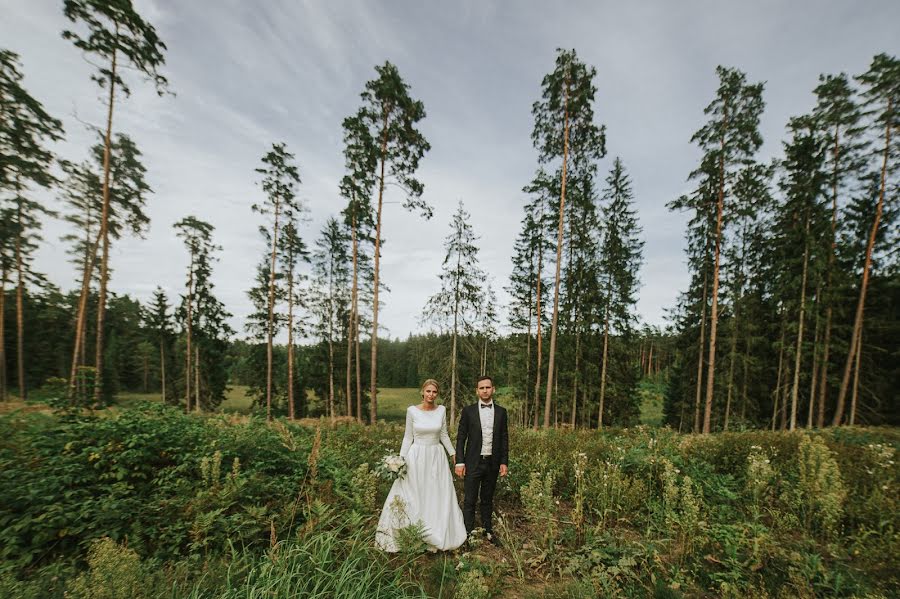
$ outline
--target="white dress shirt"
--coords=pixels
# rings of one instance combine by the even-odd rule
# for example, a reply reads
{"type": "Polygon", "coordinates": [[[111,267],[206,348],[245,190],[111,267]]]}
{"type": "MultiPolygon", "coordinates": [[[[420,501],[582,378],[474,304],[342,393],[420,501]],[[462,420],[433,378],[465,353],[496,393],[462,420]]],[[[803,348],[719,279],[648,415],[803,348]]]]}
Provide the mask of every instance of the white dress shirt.
{"type": "Polygon", "coordinates": [[[479,400],[479,409],[478,409],[480,420],[482,435],[482,442],[481,455],[488,456],[492,454],[492,447],[494,423],[494,407],[493,402],[486,404],[479,400]]]}

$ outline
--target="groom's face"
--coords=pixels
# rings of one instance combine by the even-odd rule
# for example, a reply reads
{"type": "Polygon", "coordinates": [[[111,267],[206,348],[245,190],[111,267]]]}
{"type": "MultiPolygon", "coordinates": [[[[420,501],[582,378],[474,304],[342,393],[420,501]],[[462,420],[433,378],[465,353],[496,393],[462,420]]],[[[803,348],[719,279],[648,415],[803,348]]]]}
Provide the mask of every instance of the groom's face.
{"type": "Polygon", "coordinates": [[[481,401],[486,403],[491,401],[492,396],[494,392],[494,387],[490,379],[484,379],[486,380],[479,381],[477,385],[476,390],[478,396],[481,401]]]}

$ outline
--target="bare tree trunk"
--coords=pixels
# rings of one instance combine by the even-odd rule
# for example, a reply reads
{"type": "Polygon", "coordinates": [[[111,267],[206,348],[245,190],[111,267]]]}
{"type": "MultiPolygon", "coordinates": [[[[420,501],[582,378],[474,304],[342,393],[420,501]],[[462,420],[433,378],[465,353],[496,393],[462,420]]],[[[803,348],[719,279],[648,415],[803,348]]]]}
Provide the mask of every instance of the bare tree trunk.
{"type": "MultiPolygon", "coordinates": [[[[355,315],[357,308],[357,235],[355,194],[353,199],[354,203],[351,218],[352,260],[352,271],[351,307],[349,316],[347,338],[346,389],[347,416],[352,418],[353,414],[351,392],[352,347],[354,336],[355,315]]],[[[361,414],[357,414],[358,419],[361,419],[361,414]]]]}
{"type": "Polygon", "coordinates": [[[803,262],[801,286],[800,309],[798,323],[798,330],[795,351],[795,360],[791,399],[790,430],[795,430],[797,421],[799,382],[799,378],[802,355],[802,344],[805,320],[806,286],[808,267],[809,245],[808,239],[810,226],[810,216],[807,212],[805,227],[805,234],[806,238],[804,248],[803,262]]]}
{"type": "MultiPolygon", "coordinates": [[[[839,392],[836,410],[832,423],[833,426],[839,426],[843,418],[846,398],[852,364],[859,346],[858,340],[861,335],[865,302],[873,249],[883,208],[886,185],[886,172],[891,140],[891,120],[890,117],[887,121],[885,136],[886,141],[884,149],[880,183],[879,198],[876,208],[876,213],[867,244],[860,293],[857,306],[850,346],[839,392]]],[[[887,112],[892,115],[893,98],[889,98],[887,112]]]]}
{"type": "Polygon", "coordinates": [[[748,334],[745,340],[745,350],[743,358],[743,374],[742,387],[741,410],[741,421],[746,420],[747,397],[748,395],[747,391],[748,385],[749,365],[750,343],[750,335],[748,334]]]}
{"type": "Polygon", "coordinates": [[[361,358],[359,321],[360,317],[357,309],[354,316],[355,321],[354,328],[355,341],[354,339],[355,357],[356,399],[357,417],[358,421],[362,423],[362,389],[361,366],[361,358]]]}
{"type": "Polygon", "coordinates": [[[0,401],[6,402],[8,398],[6,362],[5,343],[5,297],[7,277],[7,271],[4,261],[4,266],[2,270],[2,276],[0,276],[0,401]]]}
{"type": "Polygon", "coordinates": [[[161,337],[160,341],[160,345],[161,385],[161,395],[162,403],[165,404],[166,402],[166,383],[165,362],[164,341],[161,337]]]}
{"type": "Polygon", "coordinates": [[[575,363],[574,367],[573,388],[570,423],[573,429],[576,427],[577,393],[578,389],[579,370],[580,354],[580,328],[576,332],[575,363]]]}
{"type": "Polygon", "coordinates": [[[459,308],[460,294],[459,286],[460,276],[461,256],[458,252],[457,257],[456,274],[457,272],[456,283],[454,289],[454,296],[453,313],[454,317],[453,324],[452,343],[451,366],[451,386],[450,393],[451,397],[450,418],[447,426],[452,426],[456,421],[455,417],[456,411],[456,390],[457,382],[456,378],[457,360],[457,345],[459,308]]]}
{"type": "Polygon", "coordinates": [[[701,431],[700,424],[700,409],[702,394],[703,366],[704,362],[705,337],[708,273],[704,273],[703,301],[701,315],[701,324],[698,353],[697,382],[695,398],[694,423],[693,433],[697,433],[701,431]]]}
{"type": "MultiPolygon", "coordinates": [[[[294,289],[293,255],[291,255],[289,261],[291,265],[288,275],[288,279],[287,283],[288,287],[288,345],[287,349],[288,371],[287,389],[288,415],[289,420],[295,420],[296,416],[295,409],[294,384],[294,366],[295,362],[294,357],[293,319],[294,289]]],[[[333,377],[332,369],[331,348],[329,347],[330,352],[329,363],[330,370],[329,383],[331,385],[333,377]]],[[[292,254],[294,250],[288,250],[292,254]]],[[[331,391],[333,396],[333,388],[331,391]]]]}
{"type": "MultiPolygon", "coordinates": [[[[524,398],[524,405],[522,423],[523,428],[528,426],[530,411],[530,405],[529,390],[531,378],[531,318],[532,318],[531,303],[532,299],[530,295],[528,307],[528,325],[526,341],[526,370],[525,385],[523,386],[524,398]]],[[[534,400],[537,401],[537,396],[534,400]]]]}
{"type": "Polygon", "coordinates": [[[816,426],[823,429],[825,422],[825,406],[827,399],[828,384],[827,377],[829,362],[830,341],[834,298],[832,294],[832,280],[837,243],[836,235],[838,210],[838,160],[840,152],[839,137],[840,130],[838,125],[835,125],[835,141],[833,149],[832,196],[832,218],[830,251],[828,261],[826,287],[827,300],[826,317],[821,366],[819,374],[819,392],[817,404],[816,426]]]}
{"type": "MultiPolygon", "coordinates": [[[[706,393],[703,422],[703,434],[710,433],[710,421],[714,396],[715,365],[718,317],[718,296],[720,259],[722,239],[722,231],[724,204],[724,192],[725,176],[724,155],[725,137],[723,132],[720,155],[719,173],[720,177],[716,213],[716,225],[711,309],[710,320],[710,335],[706,393]]],[[[728,117],[728,110],[725,106],[724,121],[727,125],[728,117]]]]}
{"type": "Polygon", "coordinates": [[[18,229],[16,233],[15,254],[17,277],[16,300],[17,344],[17,381],[19,392],[19,397],[22,402],[27,401],[27,385],[24,372],[24,270],[21,247],[22,226],[21,201],[21,189],[18,174],[16,178],[17,208],[17,221],[18,229]]]}
{"type": "Polygon", "coordinates": [[[199,345],[196,345],[194,352],[194,369],[195,383],[194,387],[195,403],[195,410],[198,414],[202,411],[200,399],[200,372],[199,349],[199,345]]]}
{"type": "Polygon", "coordinates": [[[272,417],[273,355],[274,317],[275,268],[280,201],[276,200],[275,207],[269,277],[268,296],[267,344],[267,366],[266,389],[266,415],[267,421],[271,421],[272,417]]]}
{"type": "Polygon", "coordinates": [[[855,420],[857,405],[861,356],[862,340],[862,331],[860,331],[857,344],[853,385],[851,395],[851,405],[848,424],[852,427],[855,423],[855,420]]]}
{"type": "Polygon", "coordinates": [[[815,305],[816,303],[816,310],[814,330],[814,337],[812,353],[812,369],[810,385],[810,390],[808,406],[807,427],[809,429],[813,428],[814,412],[814,407],[817,388],[819,363],[818,356],[818,352],[820,325],[820,316],[819,303],[821,300],[821,279],[817,285],[815,305]]]}
{"type": "Polygon", "coordinates": [[[86,343],[87,305],[90,293],[90,282],[93,273],[94,263],[101,239],[99,231],[94,243],[90,248],[89,253],[85,260],[81,291],[79,298],[76,321],[75,338],[70,374],[68,395],[71,401],[78,383],[76,377],[79,364],[84,364],[85,360],[84,356],[86,343]]]}
{"type": "Polygon", "coordinates": [[[773,393],[774,397],[773,402],[772,428],[773,432],[776,428],[777,416],[781,391],[784,351],[785,329],[784,315],[782,316],[781,339],[779,349],[779,357],[775,388],[773,393]]]}
{"type": "Polygon", "coordinates": [[[608,352],[609,314],[609,307],[607,303],[605,311],[604,321],[603,344],[600,391],[598,422],[598,429],[602,430],[603,426],[603,415],[607,374],[608,352]]]}
{"type": "MultiPolygon", "coordinates": [[[[542,253],[539,253],[536,292],[536,350],[537,354],[536,365],[536,376],[534,400],[534,409],[533,428],[537,431],[539,419],[539,406],[542,368],[542,355],[541,310],[541,291],[542,269],[542,253]]],[[[543,243],[543,234],[541,234],[539,246],[543,243]]]]}
{"type": "Polygon", "coordinates": [[[187,319],[186,328],[186,353],[185,384],[186,408],[186,412],[190,414],[191,408],[191,376],[192,372],[191,368],[192,356],[191,352],[192,348],[192,321],[193,289],[195,249],[191,247],[191,252],[189,268],[187,319]]]}
{"type": "Polygon", "coordinates": [[[328,303],[329,307],[328,341],[329,355],[328,361],[329,371],[329,412],[332,419],[336,417],[335,408],[334,369],[334,321],[335,317],[334,302],[334,262],[333,257],[329,262],[329,299],[328,303]]]}
{"type": "Polygon", "coordinates": [[[373,317],[371,343],[370,406],[370,424],[375,424],[377,419],[377,350],[378,316],[379,309],[378,302],[380,279],[380,239],[382,223],[383,194],[385,179],[385,167],[388,129],[387,128],[389,112],[386,106],[383,110],[382,134],[380,160],[380,171],[374,258],[373,317]]]}
{"type": "MultiPolygon", "coordinates": [[[[94,402],[99,404],[103,390],[103,352],[105,309],[108,279],[109,241],[108,225],[110,206],[109,186],[110,182],[110,166],[111,136],[117,64],[117,53],[114,47],[112,58],[109,85],[109,94],[107,124],[105,136],[103,166],[104,171],[103,192],[103,204],[100,225],[100,236],[103,246],[100,268],[100,281],[98,297],[97,314],[96,355],[95,361],[96,371],[94,390],[94,402]]],[[[116,24],[116,39],[118,36],[118,24],[116,24]]]]}
{"type": "Polygon", "coordinates": [[[564,101],[564,140],[562,168],[557,245],[556,271],[554,289],[554,305],[551,323],[551,331],[548,361],[548,383],[546,391],[544,410],[544,428],[550,427],[550,414],[553,391],[550,381],[554,381],[554,370],[559,304],[559,293],[564,227],[564,216],[567,176],[569,129],[568,95],[569,91],[569,83],[567,74],[564,101]]]}

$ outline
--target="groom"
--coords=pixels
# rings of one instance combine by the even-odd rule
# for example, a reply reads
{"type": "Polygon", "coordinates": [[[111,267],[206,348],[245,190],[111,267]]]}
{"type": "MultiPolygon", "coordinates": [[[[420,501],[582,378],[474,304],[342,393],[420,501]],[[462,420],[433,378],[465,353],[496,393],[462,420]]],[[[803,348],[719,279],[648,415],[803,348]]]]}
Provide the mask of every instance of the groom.
{"type": "Polygon", "coordinates": [[[457,463],[454,470],[458,477],[464,477],[464,500],[463,517],[467,533],[471,533],[474,527],[476,502],[480,499],[481,523],[492,543],[498,544],[492,529],[493,498],[498,476],[506,476],[508,471],[508,423],[506,410],[492,401],[495,390],[491,376],[482,376],[477,380],[476,389],[479,401],[464,408],[461,412],[456,444],[457,463]]]}

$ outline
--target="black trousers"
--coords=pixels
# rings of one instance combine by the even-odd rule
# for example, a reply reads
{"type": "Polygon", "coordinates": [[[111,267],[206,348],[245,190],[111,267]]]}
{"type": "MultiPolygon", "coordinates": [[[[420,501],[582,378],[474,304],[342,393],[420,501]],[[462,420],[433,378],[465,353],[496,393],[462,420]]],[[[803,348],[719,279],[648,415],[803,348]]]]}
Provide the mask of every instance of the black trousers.
{"type": "Polygon", "coordinates": [[[492,533],[492,521],[493,499],[499,474],[499,467],[494,465],[489,458],[480,460],[476,468],[472,469],[467,468],[464,481],[464,500],[463,515],[466,532],[470,532],[474,529],[476,503],[480,504],[481,523],[486,532],[492,533]]]}

